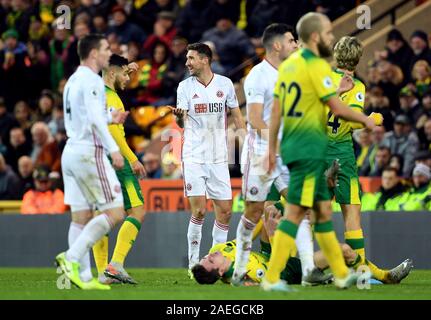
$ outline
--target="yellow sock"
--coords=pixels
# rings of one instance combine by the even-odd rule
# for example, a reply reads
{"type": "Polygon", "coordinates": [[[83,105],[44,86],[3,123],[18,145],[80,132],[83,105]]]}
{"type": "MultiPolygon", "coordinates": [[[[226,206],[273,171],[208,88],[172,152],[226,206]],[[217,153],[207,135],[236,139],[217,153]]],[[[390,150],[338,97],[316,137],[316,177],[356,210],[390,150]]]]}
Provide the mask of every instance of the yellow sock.
{"type": "Polygon", "coordinates": [[[365,255],[364,240],[362,228],[357,230],[346,231],[344,234],[346,243],[347,244],[360,256],[361,260],[361,264],[365,264],[365,255]]]}
{"type": "Polygon", "coordinates": [[[297,225],[287,220],[282,220],[279,224],[275,233],[273,240],[273,244],[270,261],[269,260],[268,270],[265,277],[267,281],[271,283],[277,283],[280,279],[280,274],[285,267],[288,259],[289,259],[291,252],[295,247],[295,240],[298,228],[297,225]]]}
{"type": "Polygon", "coordinates": [[[141,225],[139,221],[132,217],[127,217],[120,229],[117,238],[116,246],[113,254],[112,261],[120,264],[124,264],[124,261],[132,246],[136,238],[141,227],[141,225]]]}
{"type": "Polygon", "coordinates": [[[385,281],[389,273],[389,271],[380,269],[370,261],[366,259],[365,262],[365,264],[369,267],[373,277],[378,280],[381,281],[385,281]]]}
{"type": "Polygon", "coordinates": [[[260,233],[263,227],[263,221],[261,218],[256,225],[253,231],[252,237],[253,241],[260,233]]]}
{"type": "Polygon", "coordinates": [[[341,249],[335,233],[333,230],[333,226],[332,221],[321,223],[316,223],[314,228],[315,234],[316,239],[318,243],[324,254],[333,273],[336,278],[344,278],[348,275],[349,271],[345,263],[341,249]]]}
{"type": "Polygon", "coordinates": [[[98,273],[99,274],[103,273],[107,266],[108,262],[108,237],[106,234],[105,236],[101,238],[98,242],[96,242],[92,249],[93,249],[93,253],[98,273]]]}

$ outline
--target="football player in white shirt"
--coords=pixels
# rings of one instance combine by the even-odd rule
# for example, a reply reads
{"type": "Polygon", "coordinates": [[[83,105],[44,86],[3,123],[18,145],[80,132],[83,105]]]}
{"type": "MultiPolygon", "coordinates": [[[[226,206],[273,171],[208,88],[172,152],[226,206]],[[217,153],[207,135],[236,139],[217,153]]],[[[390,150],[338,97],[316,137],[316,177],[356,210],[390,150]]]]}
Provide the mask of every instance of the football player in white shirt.
{"type": "Polygon", "coordinates": [[[111,53],[108,42],[103,36],[91,34],[80,40],[78,44],[78,52],[81,64],[67,82],[64,91],[63,98],[65,118],[65,126],[68,139],[62,155],[62,169],[65,192],[65,203],[71,206],[72,218],[68,236],[69,248],[66,252],[59,253],[56,258],[57,263],[68,278],[77,286],[82,289],[95,289],[106,290],[111,288],[107,285],[101,284],[92,276],[90,265],[89,249],[118,223],[124,220],[123,199],[120,184],[105,152],[111,156],[113,166],[117,169],[124,167],[124,160],[120,153],[119,148],[108,131],[108,123],[124,123],[128,112],[123,113],[116,111],[111,113],[107,112],[105,97],[104,82],[98,74],[102,69],[108,66],[111,53]],[[96,217],[92,218],[95,207],[103,213],[96,217]]]}
{"type": "Polygon", "coordinates": [[[173,111],[177,118],[178,124],[184,128],[184,142],[182,152],[184,187],[184,194],[189,200],[192,212],[187,234],[188,242],[189,276],[192,277],[191,268],[199,262],[199,252],[206,207],[206,199],[212,199],[215,213],[215,220],[212,233],[213,245],[226,242],[228,233],[232,204],[232,194],[228,164],[227,141],[227,113],[229,109],[233,118],[236,128],[245,130],[245,124],[240,110],[232,81],[226,77],[213,73],[211,69],[212,51],[206,44],[196,43],[188,46],[186,66],[191,76],[179,84],[177,91],[177,104],[173,111]]]}
{"type": "MultiPolygon", "coordinates": [[[[247,272],[246,268],[252,244],[252,236],[253,230],[263,213],[265,201],[272,185],[286,198],[289,179],[289,173],[287,167],[283,164],[279,155],[277,155],[277,167],[268,177],[262,160],[268,148],[268,134],[269,123],[273,101],[273,93],[278,74],[278,66],[298,48],[293,28],[285,24],[273,23],[264,30],[262,41],[266,51],[265,59],[253,68],[247,76],[244,85],[247,107],[248,132],[243,147],[241,160],[243,177],[242,193],[245,199],[245,209],[237,228],[237,249],[232,280],[232,285],[245,285],[247,281],[244,276],[247,272]]],[[[312,239],[309,220],[304,219],[298,232],[297,245],[300,256],[304,279],[308,281],[315,280],[316,276],[312,279],[308,276],[314,268],[312,239]]],[[[280,127],[279,139],[283,130],[280,127]]]]}

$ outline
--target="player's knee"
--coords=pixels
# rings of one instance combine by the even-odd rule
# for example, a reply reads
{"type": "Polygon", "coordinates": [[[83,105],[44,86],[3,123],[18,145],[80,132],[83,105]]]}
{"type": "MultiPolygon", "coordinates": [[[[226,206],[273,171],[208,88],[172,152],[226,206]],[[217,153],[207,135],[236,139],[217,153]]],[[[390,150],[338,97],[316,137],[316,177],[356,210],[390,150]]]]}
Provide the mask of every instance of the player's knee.
{"type": "Polygon", "coordinates": [[[143,206],[139,206],[128,210],[128,216],[132,217],[139,221],[141,223],[143,222],[146,214],[146,212],[143,206]]]}
{"type": "Polygon", "coordinates": [[[225,224],[229,224],[229,222],[231,218],[232,211],[229,209],[225,209],[227,210],[223,210],[219,215],[217,220],[222,223],[225,224]]]}
{"type": "Polygon", "coordinates": [[[206,209],[203,207],[199,208],[195,208],[192,212],[193,216],[199,219],[203,219],[205,217],[206,209]]]}
{"type": "Polygon", "coordinates": [[[93,217],[93,213],[89,210],[87,211],[82,211],[76,212],[72,211],[72,221],[75,223],[82,225],[86,225],[93,217]]]}

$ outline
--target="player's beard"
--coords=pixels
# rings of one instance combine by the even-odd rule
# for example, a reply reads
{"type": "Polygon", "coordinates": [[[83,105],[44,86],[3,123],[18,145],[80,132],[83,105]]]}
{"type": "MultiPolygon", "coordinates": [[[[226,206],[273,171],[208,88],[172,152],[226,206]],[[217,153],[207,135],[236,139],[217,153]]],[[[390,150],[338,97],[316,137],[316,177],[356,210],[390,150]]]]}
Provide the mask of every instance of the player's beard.
{"type": "Polygon", "coordinates": [[[117,91],[122,91],[123,89],[121,82],[117,79],[115,79],[114,84],[114,89],[117,91]]]}
{"type": "Polygon", "coordinates": [[[320,40],[317,44],[318,49],[319,53],[319,55],[323,58],[331,57],[333,52],[331,47],[326,45],[322,40],[321,36],[320,39],[320,40]]]}

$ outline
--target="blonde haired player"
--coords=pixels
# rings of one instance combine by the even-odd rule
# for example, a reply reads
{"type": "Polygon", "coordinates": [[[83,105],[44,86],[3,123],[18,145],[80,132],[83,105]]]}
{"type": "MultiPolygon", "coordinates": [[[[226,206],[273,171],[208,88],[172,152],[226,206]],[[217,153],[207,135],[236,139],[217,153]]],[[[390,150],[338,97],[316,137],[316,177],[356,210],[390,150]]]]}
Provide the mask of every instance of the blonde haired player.
{"type": "MultiPolygon", "coordinates": [[[[408,259],[392,270],[382,270],[366,259],[363,232],[361,226],[361,212],[360,189],[357,166],[353,148],[352,134],[353,130],[363,128],[362,124],[344,120],[334,115],[328,107],[327,120],[327,132],[329,141],[326,158],[326,167],[330,167],[334,161],[338,161],[340,170],[337,175],[338,184],[330,187],[331,196],[335,196],[336,201],[340,204],[345,222],[345,242],[358,253],[358,259],[353,266],[356,267],[365,263],[369,268],[374,278],[385,283],[398,283],[411,270],[412,262],[408,259]]],[[[363,50],[362,45],[356,37],[344,36],[334,46],[334,54],[336,69],[332,71],[332,80],[337,87],[340,99],[353,110],[362,113],[365,99],[365,85],[358,79],[354,77],[355,69],[360,60],[363,50]]],[[[381,125],[383,119],[381,114],[372,113],[369,117],[374,119],[376,125],[381,125]]]]}

